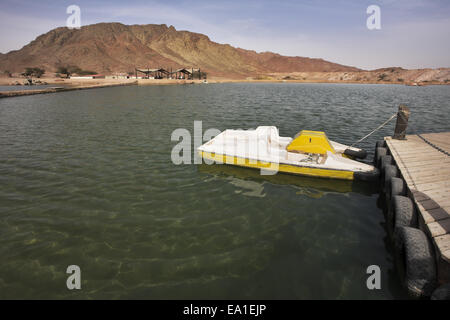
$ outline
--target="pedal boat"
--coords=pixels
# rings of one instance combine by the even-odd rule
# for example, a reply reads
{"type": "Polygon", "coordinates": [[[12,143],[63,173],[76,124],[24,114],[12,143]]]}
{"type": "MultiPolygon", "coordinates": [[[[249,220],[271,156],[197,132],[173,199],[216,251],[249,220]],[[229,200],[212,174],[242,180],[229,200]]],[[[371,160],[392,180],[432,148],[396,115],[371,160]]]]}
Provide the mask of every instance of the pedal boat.
{"type": "Polygon", "coordinates": [[[364,158],[366,154],[362,149],[354,148],[329,140],[324,132],[303,130],[298,133],[294,138],[288,137],[280,137],[277,128],[273,126],[261,126],[254,130],[226,130],[198,148],[198,154],[209,164],[213,163],[234,165],[285,173],[308,176],[337,179],[373,181],[379,177],[379,170],[373,166],[354,160],[356,158],[364,158]]]}

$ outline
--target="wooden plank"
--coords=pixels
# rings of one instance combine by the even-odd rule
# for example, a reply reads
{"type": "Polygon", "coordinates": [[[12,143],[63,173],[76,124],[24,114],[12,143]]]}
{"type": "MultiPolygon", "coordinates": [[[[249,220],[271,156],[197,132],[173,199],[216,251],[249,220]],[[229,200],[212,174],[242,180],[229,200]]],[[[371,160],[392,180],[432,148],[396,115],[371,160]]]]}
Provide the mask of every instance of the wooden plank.
{"type": "Polygon", "coordinates": [[[397,154],[392,153],[394,160],[401,159],[403,163],[404,162],[408,162],[427,161],[435,161],[439,159],[448,161],[450,160],[449,156],[446,155],[436,150],[433,150],[432,152],[407,154],[403,154],[403,153],[397,155],[397,154]]]}
{"type": "MultiPolygon", "coordinates": [[[[427,134],[422,134],[421,136],[428,141],[434,144],[440,144],[448,146],[449,144],[450,139],[450,135],[433,135],[431,136],[427,134]]],[[[419,137],[417,136],[409,136],[408,135],[407,140],[400,141],[390,140],[390,143],[391,141],[393,145],[405,146],[406,145],[417,144],[430,145],[427,143],[419,137]]]]}
{"type": "Polygon", "coordinates": [[[410,177],[416,176],[420,176],[422,173],[433,172],[433,176],[435,172],[436,173],[440,172],[441,174],[442,175],[449,176],[448,170],[447,166],[443,167],[432,167],[428,168],[424,166],[420,167],[413,167],[397,166],[399,170],[403,173],[404,172],[412,176],[410,177]]]}
{"type": "Polygon", "coordinates": [[[450,232],[450,218],[442,220],[433,222],[432,222],[428,224],[427,225],[429,231],[433,238],[434,237],[441,236],[446,234],[450,232]]]}
{"type": "Polygon", "coordinates": [[[449,171],[445,169],[450,169],[450,161],[445,162],[441,160],[439,161],[435,161],[431,162],[423,161],[411,162],[411,163],[403,161],[400,162],[398,161],[395,163],[399,169],[404,169],[410,171],[408,172],[430,171],[434,170],[438,170],[445,171],[443,170],[449,171]]]}
{"type": "Polygon", "coordinates": [[[396,164],[400,167],[404,167],[409,169],[422,168],[430,168],[437,167],[446,168],[450,167],[450,158],[446,158],[440,157],[424,159],[419,157],[409,160],[410,159],[399,158],[395,158],[394,156],[394,160],[396,164]]]}
{"type": "Polygon", "coordinates": [[[396,150],[402,150],[411,152],[415,150],[413,149],[409,149],[410,147],[414,147],[422,149],[433,149],[433,147],[429,144],[421,140],[419,141],[421,142],[412,142],[414,143],[409,142],[391,143],[388,144],[392,145],[396,150]]]}
{"type": "Polygon", "coordinates": [[[416,159],[429,160],[427,159],[432,160],[437,158],[448,159],[450,157],[441,152],[433,148],[432,150],[425,150],[414,152],[407,153],[402,151],[396,152],[391,152],[394,158],[400,158],[405,161],[408,161],[416,159]]]}
{"type": "Polygon", "coordinates": [[[410,146],[427,147],[432,147],[424,141],[420,139],[416,141],[411,140],[401,141],[391,141],[387,144],[389,144],[397,148],[403,148],[406,146],[410,146]]]}
{"type": "Polygon", "coordinates": [[[406,182],[409,189],[414,189],[425,193],[433,191],[440,191],[444,190],[449,189],[449,186],[447,181],[426,183],[422,184],[416,184],[410,179],[406,177],[404,177],[405,181],[406,182]]]}
{"type": "Polygon", "coordinates": [[[427,154],[436,152],[442,154],[440,151],[427,144],[423,144],[425,145],[406,145],[401,148],[397,147],[393,150],[395,150],[402,153],[402,156],[408,156],[418,154],[427,154]]]}
{"type": "Polygon", "coordinates": [[[421,134],[421,136],[428,140],[433,139],[449,139],[450,137],[450,135],[446,134],[438,133],[424,133],[426,134],[421,134]]]}
{"type": "Polygon", "coordinates": [[[413,168],[409,168],[406,166],[396,166],[401,170],[399,171],[404,171],[409,173],[410,175],[418,177],[425,175],[444,175],[450,177],[450,166],[438,167],[427,167],[425,166],[413,168]]]}
{"type": "Polygon", "coordinates": [[[450,250],[447,250],[443,252],[441,250],[441,254],[442,260],[443,258],[446,262],[450,263],[450,250]]]}
{"type": "Polygon", "coordinates": [[[436,201],[443,200],[450,198],[450,191],[448,190],[441,190],[443,192],[439,192],[440,190],[430,190],[432,191],[427,191],[427,193],[426,193],[428,196],[436,201]]]}
{"type": "Polygon", "coordinates": [[[421,136],[430,141],[432,140],[436,140],[447,141],[450,139],[450,135],[446,134],[435,134],[431,133],[433,134],[422,134],[421,136]]]}
{"type": "Polygon", "coordinates": [[[450,141],[442,139],[429,139],[429,143],[430,142],[439,147],[448,148],[450,145],[450,141]]]}
{"type": "Polygon", "coordinates": [[[436,169],[442,169],[442,170],[446,169],[450,167],[450,161],[446,161],[441,159],[432,160],[424,161],[426,160],[421,160],[413,161],[409,162],[402,159],[399,162],[396,158],[396,164],[399,168],[403,168],[408,170],[412,172],[413,171],[421,171],[430,170],[431,168],[436,169]]]}
{"type": "Polygon", "coordinates": [[[435,242],[442,251],[450,250],[450,234],[445,234],[447,235],[438,236],[434,238],[434,240],[435,242]]]}
{"type": "Polygon", "coordinates": [[[430,199],[430,198],[427,194],[420,191],[414,189],[410,189],[410,190],[412,194],[412,198],[413,196],[414,201],[419,202],[430,199]]]}
{"type": "Polygon", "coordinates": [[[419,138],[412,138],[405,141],[400,141],[392,144],[401,147],[410,145],[415,146],[430,146],[424,142],[424,141],[419,138]]]}
{"type": "Polygon", "coordinates": [[[418,148],[423,149],[420,151],[427,152],[431,149],[432,149],[431,146],[414,145],[394,146],[391,145],[391,146],[388,145],[391,152],[392,153],[396,152],[397,153],[419,153],[418,150],[418,148]]]}
{"type": "Polygon", "coordinates": [[[444,175],[443,176],[437,175],[429,176],[423,175],[425,176],[419,176],[411,175],[411,179],[413,180],[415,185],[427,183],[436,182],[436,183],[440,182],[444,182],[449,181],[449,177],[444,175]]]}
{"type": "Polygon", "coordinates": [[[396,166],[401,170],[402,170],[406,171],[412,175],[418,177],[426,175],[438,175],[450,177],[450,165],[446,165],[440,166],[442,165],[428,167],[423,165],[422,166],[414,167],[400,166],[396,166]]]}
{"type": "Polygon", "coordinates": [[[427,133],[421,134],[421,136],[428,139],[429,138],[450,138],[450,136],[448,132],[442,132],[440,133],[427,133]]]}
{"type": "Polygon", "coordinates": [[[411,146],[411,147],[406,148],[410,150],[406,151],[396,149],[396,151],[390,153],[395,157],[400,157],[403,159],[414,159],[414,157],[424,158],[427,159],[431,159],[439,157],[445,158],[449,159],[449,156],[438,150],[434,148],[430,148],[418,150],[411,146]]]}
{"type": "Polygon", "coordinates": [[[450,167],[449,169],[439,170],[441,169],[430,170],[418,171],[414,171],[412,172],[408,170],[407,172],[413,180],[414,179],[418,179],[426,177],[442,177],[446,178],[450,181],[450,167]]]}
{"type": "Polygon", "coordinates": [[[445,131],[441,132],[437,132],[425,133],[421,135],[423,136],[446,136],[450,137],[450,131],[445,131]]]}
{"type": "Polygon", "coordinates": [[[423,142],[423,144],[406,145],[394,147],[394,149],[403,152],[407,152],[405,153],[409,154],[416,152],[418,153],[421,152],[425,153],[429,152],[433,152],[435,151],[437,152],[441,152],[430,144],[423,142]]]}
{"type": "Polygon", "coordinates": [[[433,238],[434,242],[440,253],[443,259],[444,259],[449,262],[450,262],[450,234],[445,234],[447,235],[438,236],[433,238]]]}
{"type": "Polygon", "coordinates": [[[434,182],[426,183],[419,183],[414,185],[416,185],[416,189],[419,191],[426,192],[424,191],[435,189],[439,187],[439,188],[443,188],[448,189],[450,186],[450,181],[441,181],[443,182],[439,182],[433,183],[434,182]]]}
{"type": "Polygon", "coordinates": [[[445,192],[449,193],[448,192],[448,189],[436,188],[434,189],[433,189],[425,191],[424,192],[425,195],[432,199],[436,199],[439,201],[443,199],[445,200],[446,199],[445,192]],[[442,194],[439,194],[439,192],[442,192],[442,194]]]}
{"type": "Polygon", "coordinates": [[[428,224],[437,221],[444,220],[450,218],[450,214],[445,210],[442,208],[438,208],[430,210],[425,210],[422,205],[418,202],[417,206],[419,209],[425,224],[428,224]]]}
{"type": "Polygon", "coordinates": [[[450,206],[450,199],[446,198],[442,198],[444,199],[439,199],[433,200],[436,202],[442,207],[446,206],[450,206]]]}
{"type": "Polygon", "coordinates": [[[413,170],[406,168],[399,168],[400,172],[405,175],[407,175],[408,178],[417,180],[417,181],[421,179],[421,178],[430,177],[434,178],[437,180],[441,180],[441,178],[447,178],[447,180],[450,180],[450,175],[446,169],[438,168],[434,168],[435,170],[413,170]]]}
{"type": "Polygon", "coordinates": [[[439,135],[431,134],[422,134],[422,137],[441,148],[447,151],[450,150],[450,135],[446,134],[437,134],[439,135]]]}
{"type": "MultiPolygon", "coordinates": [[[[434,145],[448,152],[448,149],[450,149],[450,144],[442,142],[433,142],[434,145]]],[[[441,152],[441,153],[443,152],[434,148],[437,152],[441,152]]]]}
{"type": "Polygon", "coordinates": [[[437,202],[432,199],[428,199],[420,202],[420,205],[422,205],[424,209],[428,211],[431,210],[439,208],[440,206],[437,202]]]}
{"type": "Polygon", "coordinates": [[[431,139],[428,141],[438,146],[443,146],[441,147],[448,148],[450,145],[450,141],[442,139],[431,139]]]}

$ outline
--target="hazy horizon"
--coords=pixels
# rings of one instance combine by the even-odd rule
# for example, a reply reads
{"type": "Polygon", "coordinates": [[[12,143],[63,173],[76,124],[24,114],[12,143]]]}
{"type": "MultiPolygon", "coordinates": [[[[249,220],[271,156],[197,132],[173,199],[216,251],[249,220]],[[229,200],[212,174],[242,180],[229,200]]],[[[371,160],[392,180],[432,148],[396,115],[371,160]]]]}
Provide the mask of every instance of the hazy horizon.
{"type": "Polygon", "coordinates": [[[450,42],[444,39],[450,38],[450,2],[441,0],[397,0],[351,1],[347,0],[299,1],[287,1],[280,3],[269,1],[251,1],[239,2],[234,0],[225,2],[187,1],[180,0],[167,3],[160,1],[130,1],[125,4],[119,1],[62,1],[55,4],[50,1],[43,1],[36,3],[26,0],[15,1],[5,0],[0,5],[0,33],[2,40],[0,44],[0,52],[4,53],[20,49],[38,36],[55,28],[65,26],[68,15],[65,10],[69,5],[76,4],[81,8],[81,26],[104,22],[119,22],[127,25],[138,24],[161,24],[172,25],[178,30],[184,30],[205,34],[213,41],[259,52],[269,51],[288,56],[297,56],[323,59],[329,61],[368,70],[386,67],[400,67],[408,69],[450,67],[450,42]],[[381,10],[381,30],[369,30],[366,25],[366,21],[369,16],[366,11],[369,5],[378,5],[381,10]]]}

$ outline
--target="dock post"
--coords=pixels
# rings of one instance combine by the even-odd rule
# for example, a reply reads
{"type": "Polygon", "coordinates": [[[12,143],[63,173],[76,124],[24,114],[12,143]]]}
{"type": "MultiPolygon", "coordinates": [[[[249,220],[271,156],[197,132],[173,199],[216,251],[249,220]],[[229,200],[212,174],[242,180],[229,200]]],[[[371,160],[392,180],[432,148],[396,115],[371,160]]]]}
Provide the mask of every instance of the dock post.
{"type": "Polygon", "coordinates": [[[409,108],[408,107],[404,105],[400,105],[398,110],[397,117],[396,125],[395,127],[393,139],[404,140],[405,140],[406,130],[407,129],[410,112],[409,108]]]}

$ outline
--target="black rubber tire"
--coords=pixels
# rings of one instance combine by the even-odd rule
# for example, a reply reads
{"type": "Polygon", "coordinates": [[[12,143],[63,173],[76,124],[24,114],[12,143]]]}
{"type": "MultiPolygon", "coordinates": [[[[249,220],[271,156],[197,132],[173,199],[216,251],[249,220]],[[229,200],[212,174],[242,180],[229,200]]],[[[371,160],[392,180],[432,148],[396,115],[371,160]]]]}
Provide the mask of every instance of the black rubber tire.
{"type": "Polygon", "coordinates": [[[374,162],[375,166],[379,168],[380,163],[380,159],[382,155],[383,156],[387,154],[387,149],[385,148],[376,148],[374,158],[374,162]]]}
{"type": "Polygon", "coordinates": [[[406,185],[402,178],[394,177],[392,177],[390,183],[390,191],[389,195],[391,199],[395,196],[398,195],[404,196],[407,192],[406,185]]]}
{"type": "Polygon", "coordinates": [[[344,149],[344,154],[345,154],[351,157],[355,158],[362,159],[366,158],[367,154],[365,150],[361,149],[357,151],[356,150],[346,149],[345,151],[344,149]]]}
{"type": "Polygon", "coordinates": [[[394,177],[392,177],[390,181],[387,183],[385,193],[385,198],[388,210],[391,205],[391,200],[394,196],[399,195],[403,196],[406,195],[407,190],[406,189],[406,185],[403,180],[402,178],[394,177]]]}
{"type": "Polygon", "coordinates": [[[396,195],[389,201],[386,222],[386,226],[389,237],[393,240],[395,239],[395,234],[399,228],[404,227],[417,227],[418,223],[417,216],[412,201],[407,197],[396,195]]]}
{"type": "Polygon", "coordinates": [[[397,196],[399,195],[393,197],[393,201],[392,201],[394,216],[393,214],[394,234],[400,227],[408,227],[417,228],[418,224],[417,214],[414,208],[413,203],[410,198],[403,196],[397,196]]]}
{"type": "Polygon", "coordinates": [[[386,218],[386,227],[389,238],[394,242],[395,241],[394,236],[394,217],[395,213],[394,210],[393,199],[390,200],[392,201],[389,201],[387,213],[386,218]]]}
{"type": "Polygon", "coordinates": [[[366,181],[373,182],[377,182],[379,181],[380,173],[379,169],[375,168],[372,171],[368,172],[354,172],[354,180],[366,181]]]}
{"type": "Polygon", "coordinates": [[[382,189],[385,193],[386,192],[387,186],[390,182],[391,178],[399,176],[398,175],[398,170],[396,166],[388,164],[384,168],[381,172],[381,179],[382,189]]]}
{"type": "Polygon", "coordinates": [[[450,283],[447,283],[442,285],[435,290],[434,291],[431,297],[431,300],[450,300],[450,283]]]}
{"type": "Polygon", "coordinates": [[[401,279],[410,296],[415,298],[430,297],[436,287],[436,267],[434,253],[433,249],[425,233],[418,229],[407,227],[400,227],[396,233],[395,250],[397,260],[401,279]]]}
{"type": "Polygon", "coordinates": [[[386,147],[386,143],[385,140],[380,140],[376,142],[376,148],[382,147],[386,147]]]}
{"type": "Polygon", "coordinates": [[[386,165],[391,164],[393,164],[393,161],[392,156],[388,155],[385,155],[380,158],[380,170],[382,170],[384,169],[386,165]]]}

